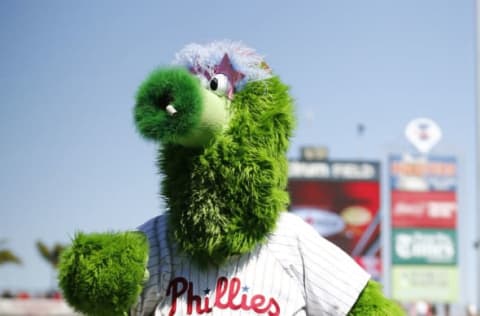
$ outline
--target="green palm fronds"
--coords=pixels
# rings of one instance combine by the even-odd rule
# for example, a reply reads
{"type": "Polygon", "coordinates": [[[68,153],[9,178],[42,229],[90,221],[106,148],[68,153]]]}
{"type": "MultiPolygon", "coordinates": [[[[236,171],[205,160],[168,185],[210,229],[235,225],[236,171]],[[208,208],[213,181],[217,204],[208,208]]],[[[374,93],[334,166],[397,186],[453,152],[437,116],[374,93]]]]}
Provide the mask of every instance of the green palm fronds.
{"type": "Polygon", "coordinates": [[[6,240],[2,239],[1,241],[0,239],[0,265],[8,263],[21,264],[21,259],[17,256],[10,250],[9,249],[5,249],[2,245],[6,243],[6,240]]]}
{"type": "Polygon", "coordinates": [[[56,269],[58,265],[61,253],[65,248],[65,246],[58,243],[55,244],[50,248],[45,244],[41,241],[37,241],[36,246],[40,254],[48,263],[52,265],[52,267],[56,269]]]}

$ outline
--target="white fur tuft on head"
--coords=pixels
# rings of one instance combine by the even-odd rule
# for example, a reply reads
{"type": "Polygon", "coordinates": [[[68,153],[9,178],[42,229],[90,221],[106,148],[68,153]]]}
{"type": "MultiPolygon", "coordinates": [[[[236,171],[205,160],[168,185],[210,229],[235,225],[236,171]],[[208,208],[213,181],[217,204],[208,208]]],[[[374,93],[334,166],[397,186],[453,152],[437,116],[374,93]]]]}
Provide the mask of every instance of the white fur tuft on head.
{"type": "Polygon", "coordinates": [[[226,41],[217,41],[204,45],[195,43],[189,44],[177,53],[172,64],[178,65],[182,65],[190,69],[199,69],[199,68],[213,76],[215,66],[220,63],[225,54],[227,54],[235,70],[242,73],[244,76],[240,81],[235,84],[235,88],[238,92],[247,82],[267,79],[273,76],[271,70],[265,62],[262,56],[256,53],[253,49],[246,46],[242,42],[226,41]]]}

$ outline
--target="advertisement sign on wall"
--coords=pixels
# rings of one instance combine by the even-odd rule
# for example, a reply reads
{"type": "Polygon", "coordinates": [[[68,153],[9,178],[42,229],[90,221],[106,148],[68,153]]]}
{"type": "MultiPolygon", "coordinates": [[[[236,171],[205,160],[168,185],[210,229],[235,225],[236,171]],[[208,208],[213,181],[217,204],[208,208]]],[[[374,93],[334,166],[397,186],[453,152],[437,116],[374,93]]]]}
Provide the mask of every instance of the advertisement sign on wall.
{"type": "Polygon", "coordinates": [[[393,231],[392,246],[393,255],[392,260],[393,264],[457,264],[456,241],[456,230],[406,229],[396,229],[393,231]]]}
{"type": "Polygon", "coordinates": [[[420,300],[424,300],[430,302],[442,302],[449,303],[458,301],[459,285],[459,278],[457,266],[434,266],[422,265],[418,266],[412,265],[396,265],[392,267],[392,296],[399,301],[408,302],[412,302],[420,300]]]}
{"type": "Polygon", "coordinates": [[[457,208],[456,193],[453,191],[428,191],[420,192],[398,191],[391,191],[391,217],[393,227],[427,227],[450,228],[455,228],[457,220],[457,208]]]}
{"type": "Polygon", "coordinates": [[[457,189],[457,165],[455,157],[423,154],[395,154],[390,156],[389,172],[390,182],[390,209],[392,229],[391,240],[392,286],[392,297],[400,301],[414,301],[422,299],[433,302],[455,302],[458,298],[458,274],[457,231],[458,205],[456,193],[457,189]]]}
{"type": "Polygon", "coordinates": [[[457,179],[457,169],[455,157],[449,156],[431,156],[407,154],[400,155],[396,154],[390,156],[390,178],[391,190],[396,191],[456,191],[457,179]]]}
{"type": "Polygon", "coordinates": [[[379,212],[380,204],[379,163],[366,161],[291,161],[289,165],[289,179],[288,188],[291,200],[290,211],[298,215],[314,226],[320,234],[339,246],[353,257],[376,278],[380,278],[381,268],[380,253],[381,249],[380,236],[380,216],[379,212]]]}

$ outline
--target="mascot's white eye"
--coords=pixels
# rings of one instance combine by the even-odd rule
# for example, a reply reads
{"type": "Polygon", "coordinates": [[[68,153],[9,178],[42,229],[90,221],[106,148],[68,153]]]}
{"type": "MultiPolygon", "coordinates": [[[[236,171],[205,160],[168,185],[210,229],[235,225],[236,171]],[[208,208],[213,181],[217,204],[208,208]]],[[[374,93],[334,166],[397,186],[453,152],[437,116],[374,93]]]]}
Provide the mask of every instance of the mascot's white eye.
{"type": "Polygon", "coordinates": [[[228,78],[225,75],[221,74],[215,74],[210,81],[209,86],[211,90],[220,95],[226,95],[228,90],[229,86],[228,78]]]}

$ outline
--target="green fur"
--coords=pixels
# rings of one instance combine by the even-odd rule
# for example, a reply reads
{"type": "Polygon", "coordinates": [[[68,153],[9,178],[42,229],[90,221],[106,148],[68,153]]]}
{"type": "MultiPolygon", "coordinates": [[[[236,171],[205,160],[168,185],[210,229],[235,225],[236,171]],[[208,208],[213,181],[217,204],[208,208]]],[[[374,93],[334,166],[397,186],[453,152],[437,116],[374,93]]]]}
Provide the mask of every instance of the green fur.
{"type": "Polygon", "coordinates": [[[148,257],[148,244],[145,236],[137,231],[127,233],[101,233],[88,234],[78,233],[75,237],[71,246],[63,252],[59,267],[59,283],[66,299],[76,310],[87,315],[104,316],[117,316],[129,311],[130,307],[135,303],[142,290],[145,275],[146,261],[148,257]]]}
{"type": "MultiPolygon", "coordinates": [[[[187,254],[202,267],[212,264],[223,264],[230,256],[246,253],[265,240],[268,234],[273,231],[279,212],[286,209],[289,199],[286,191],[287,177],[287,165],[286,154],[291,133],[294,125],[292,100],[289,95],[288,88],[276,77],[266,80],[248,83],[241,92],[236,94],[231,106],[231,119],[226,130],[204,148],[188,148],[168,142],[159,150],[158,165],[164,175],[162,189],[170,215],[169,236],[178,243],[181,250],[187,254]]],[[[142,117],[137,116],[137,120],[143,121],[142,117]]],[[[158,141],[164,140],[159,136],[158,141]]]]}
{"type": "Polygon", "coordinates": [[[184,68],[162,68],[153,71],[147,79],[140,85],[136,98],[136,105],[134,109],[134,115],[137,128],[145,138],[166,143],[174,143],[181,139],[190,135],[193,129],[199,125],[202,112],[202,99],[200,82],[184,68]],[[174,104],[176,108],[181,115],[176,115],[174,120],[168,115],[164,109],[168,104],[174,104]]]}
{"type": "MultiPolygon", "coordinates": [[[[193,126],[188,135],[176,138],[176,143],[189,147],[200,147],[209,145],[209,144],[214,137],[221,133],[228,124],[230,118],[229,107],[230,103],[228,99],[220,97],[211,91],[206,89],[200,89],[202,97],[202,103],[204,106],[202,107],[201,116],[197,126],[193,126]]],[[[184,113],[178,113],[170,119],[175,120],[184,113]]]]}
{"type": "Polygon", "coordinates": [[[395,302],[384,297],[382,293],[380,285],[376,282],[372,281],[369,281],[365,288],[364,288],[355,304],[347,315],[352,316],[399,316],[406,315],[405,311],[397,304],[395,302]]]}

